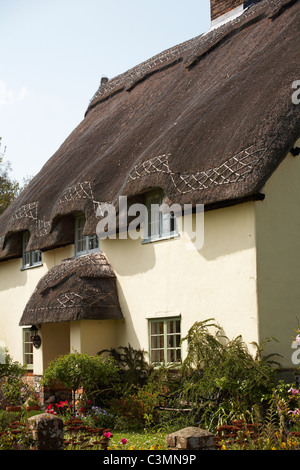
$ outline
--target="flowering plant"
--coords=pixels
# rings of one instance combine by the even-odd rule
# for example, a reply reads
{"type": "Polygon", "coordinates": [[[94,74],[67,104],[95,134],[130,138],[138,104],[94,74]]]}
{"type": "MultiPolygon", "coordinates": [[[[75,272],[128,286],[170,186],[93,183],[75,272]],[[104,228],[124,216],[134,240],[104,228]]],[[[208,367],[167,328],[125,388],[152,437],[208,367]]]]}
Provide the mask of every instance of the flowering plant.
{"type": "Polygon", "coordinates": [[[21,377],[13,377],[15,378],[10,378],[3,382],[1,386],[2,390],[2,393],[6,406],[23,405],[29,398],[34,396],[34,391],[27,385],[29,384],[24,383],[21,377]]]}
{"type": "Polygon", "coordinates": [[[54,405],[49,404],[46,409],[46,413],[57,415],[57,412],[55,411],[55,407],[52,406],[54,405]]]}
{"type": "Polygon", "coordinates": [[[274,398],[277,405],[277,411],[280,417],[284,420],[285,424],[288,428],[295,428],[300,426],[300,393],[299,389],[290,384],[287,384],[281,381],[277,387],[274,392],[274,398]]]}

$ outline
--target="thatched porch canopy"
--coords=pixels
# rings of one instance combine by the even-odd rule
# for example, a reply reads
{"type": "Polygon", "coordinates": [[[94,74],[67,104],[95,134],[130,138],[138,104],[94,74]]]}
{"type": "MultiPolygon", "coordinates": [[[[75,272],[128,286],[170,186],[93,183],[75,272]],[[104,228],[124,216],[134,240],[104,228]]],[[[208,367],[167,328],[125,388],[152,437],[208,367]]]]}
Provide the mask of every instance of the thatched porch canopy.
{"type": "Polygon", "coordinates": [[[300,119],[299,106],[292,102],[292,83],[299,79],[300,44],[300,2],[293,0],[263,0],[249,8],[240,16],[214,30],[166,50],[120,75],[102,83],[89,104],[85,117],[17,199],[0,218],[0,261],[18,255],[15,243],[8,241],[17,232],[29,230],[31,236],[27,250],[45,250],[64,245],[73,237],[70,231],[60,229],[69,223],[64,219],[76,211],[84,211],[86,218],[85,235],[96,233],[97,219],[95,210],[99,203],[110,202],[117,204],[120,195],[134,197],[152,188],[162,188],[170,203],[185,204],[205,204],[206,208],[219,207],[250,198],[259,197],[265,183],[294,145],[300,134],[300,119]]]}
{"type": "Polygon", "coordinates": [[[105,256],[101,253],[94,253],[75,258],[65,260],[51,269],[47,273],[40,281],[26,306],[20,321],[20,326],[81,320],[123,319],[119,303],[115,275],[105,256]]]}

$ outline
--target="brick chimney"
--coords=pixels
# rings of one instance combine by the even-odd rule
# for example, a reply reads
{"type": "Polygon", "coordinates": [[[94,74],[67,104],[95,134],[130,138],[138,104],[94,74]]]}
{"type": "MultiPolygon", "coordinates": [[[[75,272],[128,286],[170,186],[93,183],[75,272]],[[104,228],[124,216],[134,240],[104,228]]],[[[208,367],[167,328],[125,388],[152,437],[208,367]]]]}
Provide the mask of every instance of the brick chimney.
{"type": "Polygon", "coordinates": [[[220,23],[220,22],[228,20],[242,13],[245,8],[247,8],[256,3],[258,3],[262,0],[245,0],[247,1],[241,0],[211,0],[210,4],[211,14],[211,20],[212,24],[220,23]]]}
{"type": "Polygon", "coordinates": [[[211,0],[210,6],[211,8],[211,21],[213,21],[222,16],[231,12],[237,8],[242,6],[244,4],[244,0],[211,0]]]}

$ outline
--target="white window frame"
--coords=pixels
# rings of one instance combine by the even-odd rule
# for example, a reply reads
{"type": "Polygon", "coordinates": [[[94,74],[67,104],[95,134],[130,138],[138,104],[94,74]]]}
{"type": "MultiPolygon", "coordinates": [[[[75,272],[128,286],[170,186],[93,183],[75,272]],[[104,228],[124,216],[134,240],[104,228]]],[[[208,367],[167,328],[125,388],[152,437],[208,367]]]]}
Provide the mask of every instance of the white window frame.
{"type": "Polygon", "coordinates": [[[31,234],[27,231],[23,233],[22,246],[22,269],[28,269],[34,267],[41,266],[42,264],[42,254],[41,250],[27,251],[26,250],[27,246],[29,242],[30,235],[31,234]]]}
{"type": "Polygon", "coordinates": [[[181,341],[181,317],[163,317],[159,318],[154,318],[148,319],[149,343],[149,353],[150,363],[154,365],[169,364],[179,364],[182,358],[181,341]]]}
{"type": "Polygon", "coordinates": [[[174,238],[178,236],[178,227],[176,217],[173,212],[168,212],[165,214],[159,209],[163,202],[164,195],[162,190],[155,190],[146,194],[145,199],[145,203],[147,210],[147,219],[145,222],[145,237],[143,243],[147,243],[162,240],[174,238]]]}
{"type": "Polygon", "coordinates": [[[27,368],[27,370],[33,370],[33,343],[31,339],[31,332],[29,327],[27,328],[23,328],[23,364],[26,364],[27,368]],[[28,358],[30,359],[28,362],[28,358]]]}
{"type": "Polygon", "coordinates": [[[99,239],[96,234],[89,236],[83,236],[83,232],[85,224],[85,215],[79,215],[75,217],[75,256],[80,256],[85,254],[99,252],[100,250],[100,246],[99,239]]]}

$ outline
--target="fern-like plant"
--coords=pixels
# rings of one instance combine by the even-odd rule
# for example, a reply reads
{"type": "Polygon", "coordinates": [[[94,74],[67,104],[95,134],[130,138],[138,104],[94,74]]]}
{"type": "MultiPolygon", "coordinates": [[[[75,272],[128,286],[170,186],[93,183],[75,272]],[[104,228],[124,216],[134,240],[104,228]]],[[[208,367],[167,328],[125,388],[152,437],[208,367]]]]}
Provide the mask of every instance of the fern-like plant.
{"type": "Polygon", "coordinates": [[[210,408],[221,406],[227,408],[229,403],[235,403],[240,412],[244,412],[255,404],[260,403],[262,396],[271,392],[275,382],[275,369],[270,357],[264,359],[261,347],[255,357],[249,351],[241,336],[230,340],[223,334],[221,328],[211,319],[194,324],[183,341],[187,341],[187,356],[183,363],[182,370],[184,382],[184,388],[183,392],[186,399],[195,406],[199,408],[205,406],[210,402],[210,408]]]}

